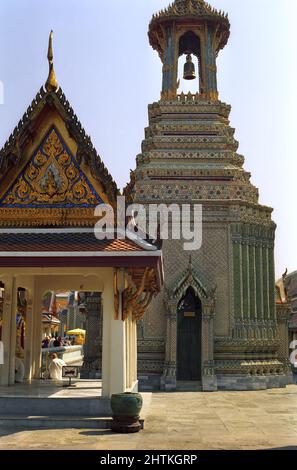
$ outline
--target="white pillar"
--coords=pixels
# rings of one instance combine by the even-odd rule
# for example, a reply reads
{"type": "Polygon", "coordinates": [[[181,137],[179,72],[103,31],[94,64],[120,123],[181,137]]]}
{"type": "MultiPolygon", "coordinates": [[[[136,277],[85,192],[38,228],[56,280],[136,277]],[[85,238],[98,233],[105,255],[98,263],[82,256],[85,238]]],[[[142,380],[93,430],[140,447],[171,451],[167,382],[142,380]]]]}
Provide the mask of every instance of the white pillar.
{"type": "Polygon", "coordinates": [[[125,333],[126,353],[126,387],[129,388],[131,387],[131,348],[130,327],[130,315],[125,321],[125,333]]]}
{"type": "Polygon", "coordinates": [[[13,326],[12,317],[12,299],[13,279],[11,275],[6,277],[2,277],[1,280],[4,284],[4,294],[3,313],[2,336],[2,340],[4,347],[4,364],[0,366],[0,385],[5,386],[9,386],[10,376],[10,351],[12,327],[13,326]]]}
{"type": "Polygon", "coordinates": [[[132,372],[133,370],[132,377],[132,387],[134,392],[137,392],[138,390],[137,368],[137,323],[134,321],[132,321],[132,342],[133,346],[132,361],[132,372]]]}
{"type": "Polygon", "coordinates": [[[11,319],[10,337],[9,356],[9,385],[15,385],[15,366],[16,344],[16,324],[17,302],[17,284],[16,279],[17,278],[13,277],[12,284],[11,319]]]}
{"type": "Polygon", "coordinates": [[[126,353],[125,330],[125,322],[122,321],[122,312],[120,307],[119,315],[119,319],[115,319],[114,303],[113,272],[111,269],[109,277],[105,279],[105,287],[103,295],[103,333],[102,356],[102,397],[109,397],[115,393],[121,393],[126,391],[126,353]]]}

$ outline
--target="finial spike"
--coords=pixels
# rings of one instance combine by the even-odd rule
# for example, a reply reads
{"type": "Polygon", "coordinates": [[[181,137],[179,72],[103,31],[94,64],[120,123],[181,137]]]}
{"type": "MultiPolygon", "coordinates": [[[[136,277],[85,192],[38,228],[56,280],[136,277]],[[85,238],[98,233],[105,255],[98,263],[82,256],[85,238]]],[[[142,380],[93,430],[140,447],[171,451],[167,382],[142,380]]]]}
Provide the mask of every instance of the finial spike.
{"type": "Polygon", "coordinates": [[[46,91],[50,93],[51,92],[56,91],[58,88],[58,83],[55,75],[53,61],[53,31],[51,30],[49,37],[48,53],[47,55],[49,66],[49,73],[45,86],[46,91]]]}

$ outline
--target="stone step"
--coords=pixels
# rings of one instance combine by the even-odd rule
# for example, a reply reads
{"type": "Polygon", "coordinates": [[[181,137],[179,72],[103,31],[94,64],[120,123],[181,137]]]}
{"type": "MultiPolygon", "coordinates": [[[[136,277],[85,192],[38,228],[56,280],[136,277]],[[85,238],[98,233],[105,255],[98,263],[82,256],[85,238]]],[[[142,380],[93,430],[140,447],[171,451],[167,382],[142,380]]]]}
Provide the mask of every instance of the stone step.
{"type": "MultiPolygon", "coordinates": [[[[8,415],[0,415],[0,428],[41,429],[93,429],[110,430],[112,418],[88,417],[52,416],[42,416],[8,415]]],[[[144,429],[144,420],[140,419],[141,429],[144,429]]]]}
{"type": "Polygon", "coordinates": [[[202,391],[202,385],[201,381],[178,381],[177,384],[177,391],[188,392],[202,391]]]}
{"type": "Polygon", "coordinates": [[[110,417],[111,415],[110,399],[98,398],[60,398],[16,397],[0,397],[0,415],[33,416],[54,416],[87,417],[110,417]]]}

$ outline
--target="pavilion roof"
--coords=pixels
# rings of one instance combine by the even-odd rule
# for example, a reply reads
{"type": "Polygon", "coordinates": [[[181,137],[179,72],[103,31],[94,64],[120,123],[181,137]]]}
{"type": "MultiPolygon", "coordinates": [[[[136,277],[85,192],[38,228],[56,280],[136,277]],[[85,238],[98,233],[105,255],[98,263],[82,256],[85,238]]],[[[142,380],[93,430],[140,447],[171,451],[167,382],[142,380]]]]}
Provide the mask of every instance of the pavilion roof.
{"type": "Polygon", "coordinates": [[[154,273],[153,280],[148,281],[147,289],[158,293],[163,283],[163,269],[162,252],[153,244],[141,239],[136,235],[127,235],[121,239],[117,238],[98,240],[95,235],[93,230],[80,228],[54,229],[35,229],[0,229],[0,267],[24,267],[28,268],[49,267],[104,267],[125,268],[131,273],[136,284],[140,284],[145,271],[150,268],[154,273]]]}
{"type": "Polygon", "coordinates": [[[149,243],[138,240],[132,240],[126,237],[125,239],[108,239],[100,240],[96,238],[93,230],[85,229],[75,229],[71,230],[63,229],[35,229],[29,230],[23,229],[19,230],[8,229],[6,230],[0,230],[0,257],[6,254],[26,252],[31,254],[40,252],[49,253],[58,252],[65,253],[69,252],[74,254],[76,252],[82,253],[93,252],[109,253],[142,252],[153,252],[158,249],[149,243]]]}

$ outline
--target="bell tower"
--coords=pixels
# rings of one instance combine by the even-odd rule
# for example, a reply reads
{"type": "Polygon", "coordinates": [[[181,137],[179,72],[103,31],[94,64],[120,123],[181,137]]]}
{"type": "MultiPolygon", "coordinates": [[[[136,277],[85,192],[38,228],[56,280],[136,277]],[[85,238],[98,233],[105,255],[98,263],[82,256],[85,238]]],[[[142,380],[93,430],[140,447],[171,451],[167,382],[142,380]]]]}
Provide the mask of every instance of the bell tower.
{"type": "Polygon", "coordinates": [[[141,154],[137,156],[137,165],[126,191],[134,201],[147,207],[151,205],[174,204],[182,210],[183,204],[202,205],[203,216],[201,249],[184,251],[183,241],[171,238],[163,241],[165,288],[153,301],[139,330],[139,360],[140,382],[145,388],[180,389],[185,386],[209,391],[219,389],[249,390],[283,386],[291,380],[288,365],[279,352],[281,326],[275,307],[274,249],[275,229],[271,208],[260,204],[258,190],[251,182],[251,174],[244,169],[244,157],[238,153],[238,143],[234,137],[235,129],[230,126],[229,118],[231,107],[220,101],[218,96],[216,59],[219,52],[227,43],[231,31],[227,15],[214,9],[203,0],[175,0],[168,8],[153,16],[149,29],[149,42],[158,52],[163,64],[163,77],[161,99],[149,106],[149,124],[146,129],[141,154]],[[197,92],[180,93],[178,79],[182,72],[186,80],[197,81],[197,92]],[[190,307],[184,304],[190,291],[192,300],[190,307]],[[185,57],[185,65],[178,59],[185,57]],[[184,70],[178,70],[180,64],[184,70]]]}
{"type": "Polygon", "coordinates": [[[188,58],[184,68],[184,79],[191,80],[196,78],[195,66],[192,62],[192,56],[196,57],[199,63],[197,90],[201,96],[211,99],[218,99],[216,58],[219,52],[227,43],[230,33],[230,24],[227,15],[214,9],[203,0],[176,0],[174,3],[154,16],[149,26],[149,38],[151,46],[159,53],[163,66],[162,99],[175,98],[179,87],[178,78],[178,67],[179,57],[185,54],[188,58]]]}

